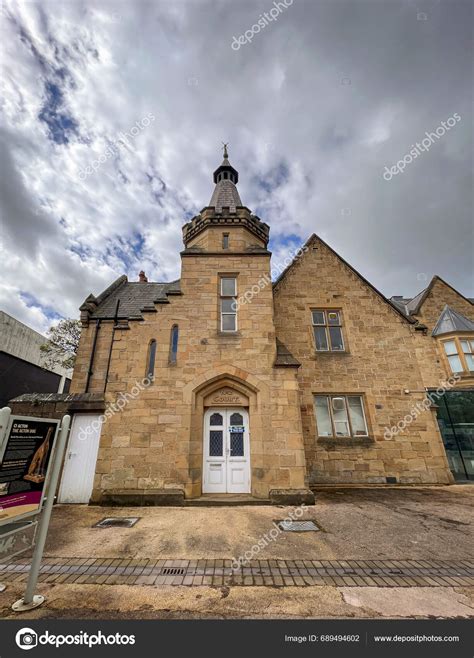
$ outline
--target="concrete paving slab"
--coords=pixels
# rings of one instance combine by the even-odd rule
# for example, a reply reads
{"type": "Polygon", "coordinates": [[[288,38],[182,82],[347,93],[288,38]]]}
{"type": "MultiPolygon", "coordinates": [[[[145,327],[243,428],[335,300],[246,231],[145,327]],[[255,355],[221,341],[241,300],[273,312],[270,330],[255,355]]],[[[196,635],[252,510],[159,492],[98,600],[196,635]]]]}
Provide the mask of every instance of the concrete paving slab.
{"type": "Polygon", "coordinates": [[[439,590],[429,588],[389,589],[366,587],[368,588],[344,588],[340,590],[345,602],[354,607],[361,608],[366,612],[371,610],[374,617],[381,616],[393,618],[420,617],[438,617],[442,618],[459,617],[474,617],[473,598],[453,588],[443,588],[441,596],[439,590]]]}
{"type": "MultiPolygon", "coordinates": [[[[324,529],[317,533],[280,533],[275,541],[268,540],[255,557],[261,559],[352,560],[387,559],[403,561],[409,559],[429,560],[438,559],[472,559],[474,540],[473,508],[474,504],[474,486],[455,485],[450,487],[325,489],[316,493],[316,506],[306,508],[304,518],[316,520],[324,529]]],[[[241,556],[269,534],[276,516],[283,518],[296,508],[277,508],[273,506],[239,507],[171,508],[146,507],[140,508],[114,508],[114,516],[142,516],[140,522],[132,528],[92,528],[96,521],[111,512],[107,507],[78,505],[57,505],[54,509],[44,557],[69,556],[88,558],[109,558],[113,554],[122,559],[145,559],[151,556],[164,559],[223,559],[241,556]]]]}

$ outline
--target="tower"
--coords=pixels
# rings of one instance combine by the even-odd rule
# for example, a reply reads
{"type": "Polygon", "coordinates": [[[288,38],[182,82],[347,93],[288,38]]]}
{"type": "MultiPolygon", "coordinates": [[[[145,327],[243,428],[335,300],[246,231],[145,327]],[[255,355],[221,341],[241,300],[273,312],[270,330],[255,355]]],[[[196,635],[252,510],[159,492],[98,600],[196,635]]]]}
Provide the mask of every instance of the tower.
{"type": "Polygon", "coordinates": [[[246,207],[242,203],[237,187],[239,176],[238,171],[229,163],[227,148],[225,144],[223,161],[213,174],[213,179],[215,187],[208,205],[202,211],[183,227],[183,239],[186,252],[230,253],[243,252],[262,252],[267,253],[267,246],[269,238],[269,226],[263,222],[246,207]]]}

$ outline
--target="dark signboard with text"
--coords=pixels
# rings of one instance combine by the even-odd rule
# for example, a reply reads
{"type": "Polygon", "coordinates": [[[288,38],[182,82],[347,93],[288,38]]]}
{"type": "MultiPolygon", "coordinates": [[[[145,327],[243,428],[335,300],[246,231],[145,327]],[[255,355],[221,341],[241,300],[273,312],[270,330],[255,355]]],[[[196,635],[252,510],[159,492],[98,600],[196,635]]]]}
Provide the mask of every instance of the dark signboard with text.
{"type": "Polygon", "coordinates": [[[18,417],[12,416],[4,445],[0,450],[0,524],[6,520],[12,520],[19,516],[34,514],[40,510],[44,487],[51,456],[60,420],[18,417]]]}

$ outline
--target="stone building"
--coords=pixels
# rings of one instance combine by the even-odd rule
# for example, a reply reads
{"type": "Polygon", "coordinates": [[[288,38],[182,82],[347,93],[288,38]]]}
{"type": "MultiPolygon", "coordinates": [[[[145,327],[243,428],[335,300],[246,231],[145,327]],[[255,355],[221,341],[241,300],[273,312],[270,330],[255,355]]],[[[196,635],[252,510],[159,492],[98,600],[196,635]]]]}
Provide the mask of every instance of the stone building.
{"type": "MultiPolygon", "coordinates": [[[[82,333],[71,389],[75,413],[60,494],[62,502],[86,502],[158,504],[165,501],[175,504],[205,496],[248,496],[274,502],[313,502],[312,487],[319,484],[437,484],[450,482],[473,477],[474,389],[474,303],[437,278],[412,301],[399,297],[388,300],[316,235],[311,236],[282,271],[272,268],[268,246],[270,227],[243,205],[237,188],[238,176],[225,151],[223,163],[214,172],[215,187],[209,205],[183,227],[180,279],[169,283],[149,282],[142,271],[136,283],[122,276],[97,297],[90,295],[81,307],[82,333]],[[426,394],[442,386],[465,397],[463,428],[447,430],[437,418],[441,408],[438,398],[426,394]],[[446,437],[450,432],[464,433],[464,474],[457,472],[446,437]],[[460,350],[459,362],[454,359],[454,350],[460,350]],[[88,406],[81,413],[81,398],[88,406]]],[[[19,398],[15,405],[28,405],[28,398],[19,398]]]]}
{"type": "Polygon", "coordinates": [[[391,298],[407,316],[415,320],[422,334],[417,339],[416,357],[421,366],[423,385],[428,391],[435,391],[447,377],[455,375],[455,385],[446,390],[436,401],[437,407],[437,418],[449,464],[454,478],[458,481],[474,481],[474,309],[473,300],[465,297],[439,277],[435,276],[426,288],[411,300],[400,297],[391,298]]]}

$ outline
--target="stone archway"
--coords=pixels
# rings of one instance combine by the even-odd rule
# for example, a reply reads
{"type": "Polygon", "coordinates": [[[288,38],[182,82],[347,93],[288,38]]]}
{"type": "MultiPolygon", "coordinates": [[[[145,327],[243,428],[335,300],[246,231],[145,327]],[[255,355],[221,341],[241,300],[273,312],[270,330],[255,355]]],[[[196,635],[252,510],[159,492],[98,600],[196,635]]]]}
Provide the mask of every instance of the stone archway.
{"type": "Polygon", "coordinates": [[[250,438],[251,486],[251,495],[258,497],[263,497],[259,483],[263,476],[264,471],[263,456],[264,424],[262,414],[263,409],[268,406],[268,386],[253,376],[236,368],[227,368],[225,372],[214,373],[207,377],[203,376],[186,387],[183,393],[183,398],[191,407],[189,453],[189,467],[190,483],[186,489],[186,496],[191,497],[199,497],[202,493],[203,471],[203,439],[204,415],[207,409],[215,407],[223,408],[230,407],[241,407],[247,411],[249,420],[250,438]]]}

